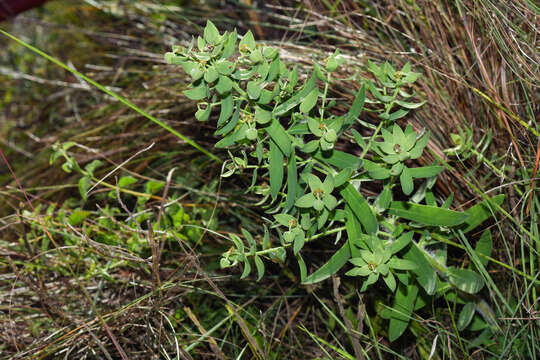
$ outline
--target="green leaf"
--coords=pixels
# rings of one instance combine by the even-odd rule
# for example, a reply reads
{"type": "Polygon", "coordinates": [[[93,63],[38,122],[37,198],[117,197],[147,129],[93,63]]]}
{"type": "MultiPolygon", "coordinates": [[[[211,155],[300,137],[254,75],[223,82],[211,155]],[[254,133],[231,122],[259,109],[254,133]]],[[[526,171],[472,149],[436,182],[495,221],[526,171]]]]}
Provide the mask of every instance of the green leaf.
{"type": "Polygon", "coordinates": [[[192,61],[185,61],[181,62],[182,67],[186,74],[191,74],[193,70],[197,68],[197,69],[200,68],[200,64],[198,62],[192,61]]]}
{"type": "Polygon", "coordinates": [[[257,270],[258,276],[256,282],[257,280],[257,282],[261,280],[264,274],[265,269],[264,264],[260,257],[257,255],[254,256],[254,260],[257,270]]]}
{"type": "Polygon", "coordinates": [[[270,63],[270,65],[269,70],[266,79],[267,82],[271,82],[275,80],[279,72],[280,64],[280,60],[277,58],[270,63]]]}
{"type": "Polygon", "coordinates": [[[296,198],[297,186],[297,168],[295,154],[294,150],[288,158],[287,171],[287,191],[286,202],[284,206],[284,211],[290,210],[294,204],[296,198]]]}
{"type": "Polygon", "coordinates": [[[292,148],[290,139],[287,133],[283,127],[276,118],[270,122],[269,126],[265,128],[265,129],[270,136],[273,141],[277,144],[285,156],[290,156],[292,148]]]}
{"type": "Polygon", "coordinates": [[[444,171],[444,167],[440,166],[425,166],[423,167],[409,168],[409,172],[413,179],[414,178],[427,178],[432,177],[438,175],[443,169],[444,171]]]}
{"type": "MultiPolygon", "coordinates": [[[[301,148],[301,151],[305,153],[311,153],[318,149],[319,145],[319,141],[317,140],[312,140],[307,143],[301,148]]],[[[290,129],[289,130],[290,132],[290,129]]]]}
{"type": "Polygon", "coordinates": [[[202,122],[207,121],[211,113],[211,106],[207,104],[205,109],[198,108],[198,109],[195,114],[195,116],[197,120],[202,122]]]}
{"type": "Polygon", "coordinates": [[[483,288],[484,284],[483,278],[479,274],[472,270],[466,269],[460,269],[453,267],[448,267],[448,279],[450,283],[460,290],[467,293],[471,294],[475,294],[483,288]]]}
{"type": "Polygon", "coordinates": [[[203,99],[207,97],[208,91],[207,85],[205,83],[201,83],[199,86],[186,90],[183,92],[185,96],[192,100],[198,101],[203,99]]]}
{"type": "Polygon", "coordinates": [[[322,188],[322,183],[320,179],[315,175],[311,173],[304,173],[303,172],[302,177],[307,183],[312,192],[313,191],[322,188]]]}
{"type": "Polygon", "coordinates": [[[437,275],[424,255],[418,248],[416,244],[413,243],[407,250],[403,255],[403,258],[412,262],[418,265],[416,269],[412,270],[416,277],[417,282],[422,286],[428,295],[433,295],[437,288],[437,275]]]}
{"type": "Polygon", "coordinates": [[[276,57],[277,54],[278,56],[278,51],[276,48],[268,47],[270,46],[265,46],[263,49],[263,53],[264,57],[268,59],[272,59],[276,57]]]}
{"type": "Polygon", "coordinates": [[[137,183],[137,179],[131,176],[123,176],[119,178],[118,182],[118,186],[121,188],[126,188],[133,184],[137,183]]]}
{"type": "Polygon", "coordinates": [[[391,244],[390,249],[391,253],[394,254],[398,252],[407,246],[412,240],[414,233],[415,232],[409,231],[411,232],[407,232],[402,235],[391,244]]]}
{"type": "Polygon", "coordinates": [[[274,93],[271,91],[264,89],[263,89],[257,102],[262,105],[266,105],[270,103],[272,100],[274,96],[274,93]]]}
{"type": "Polygon", "coordinates": [[[322,188],[326,194],[330,194],[334,189],[334,177],[330,174],[328,174],[325,179],[322,185],[322,188]]]}
{"type": "Polygon", "coordinates": [[[429,140],[429,132],[428,132],[418,140],[414,147],[409,151],[411,160],[412,159],[416,159],[420,157],[429,140]]]}
{"type": "Polygon", "coordinates": [[[162,189],[165,185],[165,183],[161,181],[150,180],[145,183],[145,193],[148,194],[153,194],[162,189]]]}
{"type": "Polygon", "coordinates": [[[319,89],[315,88],[306,96],[300,105],[300,111],[303,113],[308,113],[317,103],[318,98],[319,94],[319,89]]]}
{"type": "Polygon", "coordinates": [[[248,95],[250,98],[251,99],[256,100],[260,97],[262,88],[261,87],[259,83],[255,81],[249,81],[246,88],[248,95]]]}
{"type": "Polygon", "coordinates": [[[228,76],[232,74],[235,69],[235,63],[229,61],[223,60],[216,63],[216,70],[222,75],[228,76]]]}
{"type": "Polygon", "coordinates": [[[314,72],[319,80],[324,81],[322,82],[327,82],[328,80],[324,75],[314,55],[312,55],[313,65],[314,72]]]}
{"type": "Polygon", "coordinates": [[[281,188],[283,182],[284,172],[284,167],[283,165],[284,157],[278,145],[271,139],[270,142],[270,150],[269,152],[270,156],[269,163],[270,183],[271,195],[274,200],[276,198],[281,188]]]}
{"type": "Polygon", "coordinates": [[[406,142],[406,138],[404,133],[400,126],[396,124],[394,124],[393,127],[393,134],[394,142],[401,145],[403,148],[403,144],[406,142]]]}
{"type": "MultiPolygon", "coordinates": [[[[240,111],[241,105],[242,104],[238,103],[236,109],[232,118],[226,125],[216,131],[215,131],[214,135],[223,135],[228,133],[233,130],[238,122],[239,118],[240,111]]],[[[221,115],[220,113],[220,117],[221,119],[221,115]]],[[[218,122],[219,124],[219,119],[218,122]]]]}
{"type": "Polygon", "coordinates": [[[369,160],[365,159],[363,162],[363,166],[368,172],[371,178],[377,180],[382,180],[386,179],[390,177],[390,170],[387,169],[369,160]]]}
{"type": "Polygon", "coordinates": [[[221,58],[226,59],[233,55],[234,52],[237,39],[237,35],[236,28],[233,32],[228,35],[221,58]]]}
{"type": "Polygon", "coordinates": [[[286,251],[283,247],[279,247],[272,253],[272,257],[273,257],[280,260],[282,262],[284,262],[286,258],[286,251]]]}
{"type": "Polygon", "coordinates": [[[492,240],[491,231],[487,228],[482,234],[476,245],[474,250],[478,256],[481,263],[484,267],[488,264],[489,260],[483,256],[491,257],[492,247],[492,240]]]}
{"type": "Polygon", "coordinates": [[[390,188],[390,186],[385,185],[382,192],[379,195],[377,199],[374,204],[376,210],[380,213],[386,210],[392,200],[392,192],[390,188]]]}
{"type": "Polygon", "coordinates": [[[399,270],[413,270],[417,269],[417,267],[415,263],[411,261],[397,258],[391,258],[388,262],[388,266],[391,268],[399,270]]]}
{"type": "Polygon", "coordinates": [[[318,137],[321,137],[323,134],[322,130],[320,127],[321,123],[316,119],[312,117],[307,117],[307,123],[309,131],[314,135],[318,137]]]}
{"type": "Polygon", "coordinates": [[[354,214],[363,226],[365,230],[368,234],[374,234],[378,229],[378,224],[377,220],[375,216],[372,212],[370,207],[366,201],[358,191],[349,182],[340,192],[347,204],[351,209],[354,214]]]}
{"type": "Polygon", "coordinates": [[[473,206],[465,211],[465,214],[469,215],[465,222],[464,221],[462,232],[466,233],[472,230],[489,218],[494,214],[496,207],[501,205],[504,199],[504,194],[500,194],[490,199],[487,199],[473,206]]]}
{"type": "Polygon", "coordinates": [[[90,189],[91,185],[91,180],[89,176],[84,176],[82,177],[81,177],[78,183],[78,186],[79,192],[83,200],[86,200],[87,198],[87,191],[90,189]]]}
{"type": "Polygon", "coordinates": [[[396,281],[392,273],[390,272],[385,276],[382,278],[392,293],[393,292],[394,292],[396,288],[396,281]]]}
{"type": "Polygon", "coordinates": [[[289,85],[291,88],[292,89],[297,85],[298,81],[298,72],[296,64],[293,69],[290,73],[290,76],[289,81],[290,79],[289,85]]]}
{"type": "Polygon", "coordinates": [[[297,219],[290,215],[285,213],[280,213],[282,214],[278,214],[274,215],[274,217],[279,224],[286,227],[289,227],[291,221],[297,221],[295,220],[297,219]]]}
{"type": "Polygon", "coordinates": [[[394,201],[390,204],[389,213],[390,215],[394,215],[402,218],[427,225],[438,226],[455,226],[464,222],[469,216],[467,213],[458,212],[433,206],[410,203],[404,202],[394,201]]]}
{"type": "Polygon", "coordinates": [[[350,247],[347,241],[339,250],[335,252],[333,256],[323,266],[307,277],[305,279],[301,284],[311,284],[319,282],[324,280],[328,278],[335,273],[344,266],[351,257],[350,247]]]}
{"type": "Polygon", "coordinates": [[[351,256],[356,257],[360,256],[360,249],[368,249],[363,237],[368,236],[363,233],[361,224],[353,213],[349,206],[345,206],[344,216],[345,218],[346,232],[349,240],[348,240],[351,247],[351,256]]]}
{"type": "Polygon", "coordinates": [[[232,146],[237,141],[244,138],[246,130],[248,129],[248,125],[244,123],[234,132],[228,135],[219,141],[214,145],[217,148],[224,148],[230,146],[232,146]]]}
{"type": "Polygon", "coordinates": [[[354,170],[359,169],[362,165],[362,159],[354,155],[337,150],[325,151],[324,152],[319,148],[316,153],[313,154],[313,157],[317,160],[330,165],[334,166],[337,170],[341,170],[346,168],[350,168],[354,170]]]}
{"type": "Polygon", "coordinates": [[[84,167],[85,171],[91,176],[93,176],[95,170],[103,165],[103,162],[97,159],[92,161],[84,167]]]}
{"type": "Polygon", "coordinates": [[[319,140],[320,148],[322,151],[329,151],[333,149],[334,147],[334,143],[327,142],[324,138],[322,138],[319,140]]]}
{"type": "Polygon", "coordinates": [[[251,268],[250,262],[249,262],[247,258],[245,259],[244,260],[244,269],[240,278],[240,279],[244,279],[245,278],[250,274],[251,268]]]}
{"type": "Polygon", "coordinates": [[[458,319],[457,324],[458,330],[462,331],[463,330],[469,325],[474,316],[476,308],[476,304],[473,302],[467,302],[461,311],[459,316],[458,319]]]}
{"type": "MultiPolygon", "coordinates": [[[[264,60],[263,57],[262,53],[260,49],[257,48],[253,50],[252,51],[249,57],[252,62],[256,64],[261,62],[264,60]]],[[[263,80],[265,78],[266,74],[263,77],[262,75],[263,80]]],[[[266,70],[267,72],[267,67],[266,70]]]]}
{"type": "Polygon", "coordinates": [[[255,113],[254,118],[257,123],[261,124],[265,124],[271,121],[272,119],[272,113],[259,107],[255,107],[255,113]]]}
{"type": "Polygon", "coordinates": [[[414,185],[412,177],[407,166],[404,166],[400,176],[400,181],[403,193],[406,195],[410,195],[414,189],[414,185]]]}
{"type": "Polygon", "coordinates": [[[302,90],[292,97],[286,101],[280,104],[277,104],[273,111],[274,115],[277,117],[286,113],[295,107],[302,102],[307,95],[315,88],[316,82],[316,76],[312,75],[310,79],[303,86],[302,90]]]}
{"type": "Polygon", "coordinates": [[[68,219],[69,224],[73,226],[76,226],[82,223],[91,213],[90,211],[80,210],[74,210],[70,215],[68,219]]]}
{"type": "Polygon", "coordinates": [[[334,178],[334,186],[337,187],[341,186],[342,185],[349,180],[351,175],[353,171],[351,168],[345,168],[339,172],[334,178]]]}
{"type": "Polygon", "coordinates": [[[217,83],[215,87],[219,94],[223,95],[231,91],[233,84],[232,80],[227,76],[221,75],[220,75],[217,83]]]}
{"type": "Polygon", "coordinates": [[[419,103],[413,103],[397,100],[396,99],[395,103],[407,109],[415,109],[420,107],[426,103],[426,101],[423,101],[419,103]]]}
{"type": "Polygon", "coordinates": [[[337,70],[338,66],[339,66],[337,60],[336,61],[335,57],[331,56],[328,60],[326,66],[326,70],[330,72],[333,72],[337,70]]]}
{"type": "Polygon", "coordinates": [[[373,271],[367,267],[369,266],[365,265],[364,266],[356,267],[346,272],[345,275],[350,276],[359,276],[364,277],[370,275],[372,272],[373,271]]]}
{"type": "Polygon", "coordinates": [[[307,269],[304,261],[300,254],[297,254],[296,257],[298,262],[300,273],[301,283],[304,283],[307,275],[307,269]]]}
{"type": "Polygon", "coordinates": [[[215,67],[214,66],[210,66],[204,74],[204,80],[208,83],[212,83],[218,79],[219,75],[219,74],[215,67]]]}
{"type": "Polygon", "coordinates": [[[202,78],[204,74],[204,71],[203,71],[201,66],[196,66],[191,70],[189,74],[194,82],[202,78]]]}
{"type": "Polygon", "coordinates": [[[300,235],[296,235],[294,241],[293,248],[293,252],[295,256],[298,255],[299,252],[302,248],[304,244],[305,240],[303,233],[300,235]]]}
{"type": "Polygon", "coordinates": [[[220,115],[217,123],[217,127],[221,127],[231,116],[233,114],[234,108],[234,103],[233,96],[234,95],[230,94],[229,95],[222,99],[221,102],[221,106],[220,115]]]}
{"type": "Polygon", "coordinates": [[[380,274],[372,272],[368,277],[362,284],[361,289],[360,287],[360,292],[364,292],[368,287],[369,286],[377,282],[380,274]]]}
{"type": "Polygon", "coordinates": [[[256,45],[252,32],[249,30],[243,37],[239,43],[239,47],[240,51],[242,51],[244,47],[245,47],[251,51],[255,49],[256,45]]]}
{"type": "Polygon", "coordinates": [[[255,241],[253,237],[250,232],[243,228],[241,228],[241,230],[249,245],[250,245],[250,249],[254,249],[256,245],[255,241]]]}
{"type": "Polygon", "coordinates": [[[295,200],[295,206],[302,208],[309,208],[313,207],[315,200],[316,200],[313,194],[311,192],[307,194],[306,194],[299,198],[295,200]]]}
{"type": "Polygon", "coordinates": [[[337,200],[334,196],[330,194],[326,194],[322,199],[325,206],[329,211],[332,211],[337,205],[337,200]]]}
{"type": "Polygon", "coordinates": [[[390,317],[389,329],[388,333],[390,342],[397,340],[404,332],[407,328],[414,306],[415,301],[418,293],[418,288],[414,283],[407,286],[400,283],[397,290],[394,300],[394,302],[390,317]]]}
{"type": "Polygon", "coordinates": [[[209,20],[208,19],[206,26],[204,30],[204,38],[208,43],[212,44],[216,44],[219,38],[219,32],[215,25],[209,20]]]}
{"type": "Polygon", "coordinates": [[[167,52],[164,56],[164,59],[167,64],[176,65],[181,65],[185,60],[184,56],[180,56],[175,54],[171,52],[167,52]]]}
{"type": "Polygon", "coordinates": [[[232,74],[232,77],[237,80],[249,80],[256,72],[256,67],[251,67],[253,68],[244,69],[246,70],[239,69],[232,74]]]}
{"type": "Polygon", "coordinates": [[[409,113],[409,110],[400,109],[398,110],[389,114],[387,118],[384,120],[394,121],[404,117],[405,116],[409,113]]]}
{"type": "Polygon", "coordinates": [[[363,108],[365,102],[366,94],[366,87],[364,83],[357,93],[354,100],[349,112],[345,115],[344,120],[344,124],[350,125],[353,124],[360,114],[363,108]]]}

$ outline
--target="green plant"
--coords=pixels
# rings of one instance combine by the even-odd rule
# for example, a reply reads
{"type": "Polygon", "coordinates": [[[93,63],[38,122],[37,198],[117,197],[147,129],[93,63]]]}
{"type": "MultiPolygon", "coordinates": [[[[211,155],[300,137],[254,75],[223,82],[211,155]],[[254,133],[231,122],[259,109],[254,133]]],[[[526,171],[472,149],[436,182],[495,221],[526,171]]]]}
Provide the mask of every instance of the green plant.
{"type": "MultiPolygon", "coordinates": [[[[426,305],[425,296],[434,297],[456,291],[460,294],[477,294],[484,285],[483,278],[473,269],[456,268],[447,264],[447,246],[456,244],[452,239],[473,229],[491,215],[490,203],[500,204],[503,198],[489,199],[464,212],[450,210],[452,197],[438,204],[432,190],[436,177],[444,168],[438,165],[414,167],[411,160],[420,158],[428,142],[429,134],[418,134],[408,125],[404,130],[395,122],[423,104],[411,101],[415,94],[411,90],[419,75],[407,64],[399,71],[387,63],[380,66],[370,62],[368,68],[376,80],[364,79],[347,114],[338,115],[328,111],[336,103],[327,99],[332,77],[346,59],[337,51],[321,63],[313,58],[313,73],[304,80],[298,67],[290,68],[280,60],[278,50],[270,46],[257,44],[251,32],[246,33],[237,45],[237,31],[221,33],[208,21],[203,35],[187,47],[177,46],[164,56],[168,63],[181,66],[192,78],[192,84],[183,92],[187,97],[198,102],[197,120],[208,121],[214,109],[220,108],[215,135],[224,137],[215,147],[232,149],[224,177],[250,169],[253,177],[250,191],[262,195],[267,212],[275,217],[267,225],[276,231],[281,243],[273,244],[266,226],[263,239],[260,244],[252,234],[243,229],[248,246],[236,235],[231,236],[233,247],[223,255],[221,266],[228,267],[244,263],[243,277],[248,276],[254,263],[260,279],[264,272],[264,257],[285,260],[287,247],[291,247],[300,267],[302,284],[323,281],[351,262],[354,266],[346,275],[368,277],[362,284],[362,292],[382,276],[391,293],[395,293],[393,304],[385,314],[390,321],[389,338],[394,341],[406,330],[413,311],[426,305]],[[336,235],[336,242],[346,238],[327,263],[309,275],[301,253],[305,243],[336,235]],[[366,199],[359,190],[372,184],[382,188],[378,196],[366,199]],[[355,142],[359,147],[355,153],[340,151],[339,141],[345,139],[355,142]],[[373,125],[358,118],[364,109],[377,115],[378,123],[373,125]],[[398,182],[407,201],[395,201],[398,182]],[[415,191],[414,179],[426,179],[415,191]],[[258,182],[262,174],[269,184],[258,182]],[[373,96],[366,100],[366,91],[373,96]]],[[[479,256],[489,257],[490,253],[478,251],[479,256]]]]}

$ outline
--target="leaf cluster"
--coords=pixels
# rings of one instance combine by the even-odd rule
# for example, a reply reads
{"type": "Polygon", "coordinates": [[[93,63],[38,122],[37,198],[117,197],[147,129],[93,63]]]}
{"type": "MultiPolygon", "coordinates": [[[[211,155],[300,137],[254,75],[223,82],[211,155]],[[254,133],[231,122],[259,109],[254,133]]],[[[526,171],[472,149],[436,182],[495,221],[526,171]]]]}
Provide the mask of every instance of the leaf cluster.
{"type": "Polygon", "coordinates": [[[443,166],[435,165],[414,168],[412,161],[421,157],[429,141],[429,133],[416,133],[409,124],[404,128],[395,122],[423,104],[411,100],[415,95],[411,86],[421,74],[412,71],[409,63],[397,71],[388,62],[379,66],[370,62],[367,67],[376,80],[364,79],[347,113],[338,116],[329,110],[336,104],[327,98],[332,76],[346,60],[338,51],[321,62],[313,58],[313,72],[305,77],[297,67],[291,67],[281,61],[278,49],[256,42],[249,31],[238,41],[237,31],[221,33],[208,21],[203,36],[193,40],[189,47],[176,47],[164,56],[168,63],[181,66],[193,81],[184,92],[188,98],[198,101],[197,120],[208,121],[214,108],[220,108],[215,134],[222,137],[215,147],[229,149],[230,158],[224,176],[230,176],[248,169],[252,171],[252,183],[247,191],[262,195],[261,203],[275,219],[267,225],[277,233],[279,244],[273,244],[266,228],[261,246],[254,236],[243,229],[248,248],[236,234],[231,236],[233,247],[222,256],[222,267],[244,264],[243,278],[248,276],[254,262],[260,280],[264,272],[263,258],[284,261],[290,246],[299,264],[302,283],[307,284],[322,281],[348,265],[354,265],[345,275],[361,278],[361,291],[365,291],[381,278],[394,298],[392,306],[401,310],[386,313],[390,321],[389,338],[395,341],[407,327],[412,311],[426,305],[426,297],[435,298],[451,290],[461,294],[477,294],[483,287],[483,280],[474,269],[455,268],[447,264],[448,245],[458,233],[466,233],[481,223],[487,216],[474,217],[475,210],[460,212],[451,210],[452,196],[440,203],[431,191],[443,166]],[[341,246],[325,265],[309,275],[301,253],[305,244],[318,239],[327,239],[332,233],[341,246]],[[366,199],[359,189],[367,183],[377,183],[383,189],[376,197],[366,199]],[[342,152],[336,145],[346,137],[358,145],[356,152],[342,152]],[[375,126],[360,119],[362,110],[377,114],[378,122],[375,126]],[[409,201],[395,201],[397,195],[406,197],[409,201]],[[369,131],[371,136],[360,135],[369,131]]]}

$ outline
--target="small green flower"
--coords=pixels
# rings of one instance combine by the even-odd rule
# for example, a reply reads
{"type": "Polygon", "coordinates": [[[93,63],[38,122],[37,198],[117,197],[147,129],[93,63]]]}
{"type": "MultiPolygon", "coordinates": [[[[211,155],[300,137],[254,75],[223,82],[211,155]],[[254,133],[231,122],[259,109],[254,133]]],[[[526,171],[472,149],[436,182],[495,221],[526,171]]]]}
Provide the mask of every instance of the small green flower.
{"type": "Polygon", "coordinates": [[[323,182],[316,176],[312,174],[306,174],[305,178],[311,191],[296,200],[295,205],[300,208],[314,208],[317,212],[321,212],[325,208],[330,211],[334,209],[337,204],[337,199],[331,194],[334,189],[334,178],[330,175],[327,176],[324,182],[323,182]]]}
{"type": "Polygon", "coordinates": [[[297,219],[297,218],[285,213],[274,215],[276,220],[279,224],[288,228],[288,230],[283,233],[283,239],[287,245],[294,242],[293,246],[293,250],[296,255],[303,246],[305,241],[305,234],[297,219]]]}
{"type": "Polygon", "coordinates": [[[360,251],[361,256],[353,258],[349,260],[356,267],[346,273],[346,275],[353,276],[368,276],[367,280],[362,283],[361,291],[365,291],[369,285],[376,283],[381,274],[391,291],[394,291],[396,285],[395,278],[389,270],[388,262],[391,256],[389,249],[384,250],[379,248],[374,251],[364,250],[360,251]]]}
{"type": "Polygon", "coordinates": [[[322,151],[327,151],[333,149],[334,145],[337,140],[337,134],[340,129],[341,124],[337,121],[330,122],[328,123],[319,121],[311,117],[307,117],[307,122],[310,132],[314,135],[320,139],[311,141],[312,144],[311,149],[309,147],[307,152],[315,151],[318,144],[322,151]]]}
{"type": "Polygon", "coordinates": [[[368,286],[377,282],[381,275],[385,283],[392,292],[396,290],[396,281],[392,270],[412,270],[417,267],[413,262],[398,258],[395,254],[408,245],[412,238],[413,233],[409,232],[404,234],[392,243],[383,245],[383,242],[375,236],[370,237],[366,236],[364,240],[368,248],[359,250],[360,256],[349,260],[355,267],[346,273],[346,275],[367,277],[366,281],[362,284],[361,291],[365,291],[368,286]]]}
{"type": "MultiPolygon", "coordinates": [[[[420,157],[427,143],[429,134],[426,134],[417,139],[416,134],[410,125],[407,125],[405,132],[396,124],[394,124],[392,133],[386,129],[382,129],[383,142],[376,142],[374,149],[382,158],[382,160],[388,164],[393,165],[404,162],[410,159],[415,159],[420,157]]],[[[400,175],[398,173],[392,175],[400,175]]]]}

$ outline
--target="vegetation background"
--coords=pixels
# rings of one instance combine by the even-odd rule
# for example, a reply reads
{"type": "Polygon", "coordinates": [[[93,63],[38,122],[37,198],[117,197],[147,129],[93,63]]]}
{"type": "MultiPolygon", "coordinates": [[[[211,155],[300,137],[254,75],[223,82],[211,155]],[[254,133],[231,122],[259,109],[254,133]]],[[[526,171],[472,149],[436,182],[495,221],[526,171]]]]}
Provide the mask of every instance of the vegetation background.
{"type": "MultiPolygon", "coordinates": [[[[506,194],[505,203],[491,222],[494,260],[487,267],[495,285],[483,291],[486,306],[496,310],[495,331],[482,339],[483,329],[457,329],[461,304],[442,301],[433,304],[429,312],[416,313],[405,336],[392,344],[385,339],[384,320],[378,316],[376,293],[359,294],[357,283],[343,276],[312,286],[300,286],[295,263],[273,263],[260,283],[253,277],[239,281],[238,270],[219,271],[219,255],[230,246],[221,235],[240,232],[240,224],[256,232],[262,226],[256,200],[242,193],[251,181],[248,177],[220,179],[221,165],[89,84],[4,36],[0,37],[0,148],[4,154],[0,177],[0,357],[8,359],[35,358],[180,359],[231,358],[317,359],[352,358],[479,358],[537,358],[539,351],[539,249],[538,212],[540,205],[535,190],[540,153],[539,98],[538,5],[528,0],[495,2],[490,0],[426,1],[415,0],[359,1],[182,1],[58,0],[2,24],[1,28],[66,63],[129,100],[223,159],[228,155],[214,149],[213,126],[195,121],[195,104],[180,94],[188,81],[178,69],[164,64],[163,54],[172,45],[198,35],[208,18],[221,29],[252,30],[257,38],[279,47],[284,60],[310,67],[312,54],[323,59],[338,47],[349,61],[330,91],[332,96],[352,100],[354,88],[343,79],[367,75],[367,61],[394,63],[397,68],[410,61],[414,70],[424,73],[416,89],[427,104],[404,119],[416,129],[430,129],[429,155],[421,161],[443,160],[448,168],[436,183],[436,194],[442,198],[454,193],[456,209],[465,209],[482,199],[482,194],[506,194]],[[88,200],[82,199],[78,188],[79,174],[63,172],[58,163],[48,163],[54,142],[75,141],[70,151],[82,167],[98,159],[107,165],[94,174],[96,181],[117,170],[92,190],[88,200]],[[150,238],[142,235],[147,224],[161,221],[171,220],[180,241],[161,241],[159,231],[150,238]]],[[[333,246],[307,248],[310,264],[323,264],[333,246]]],[[[467,264],[468,258],[454,258],[456,263],[467,264]]]]}

